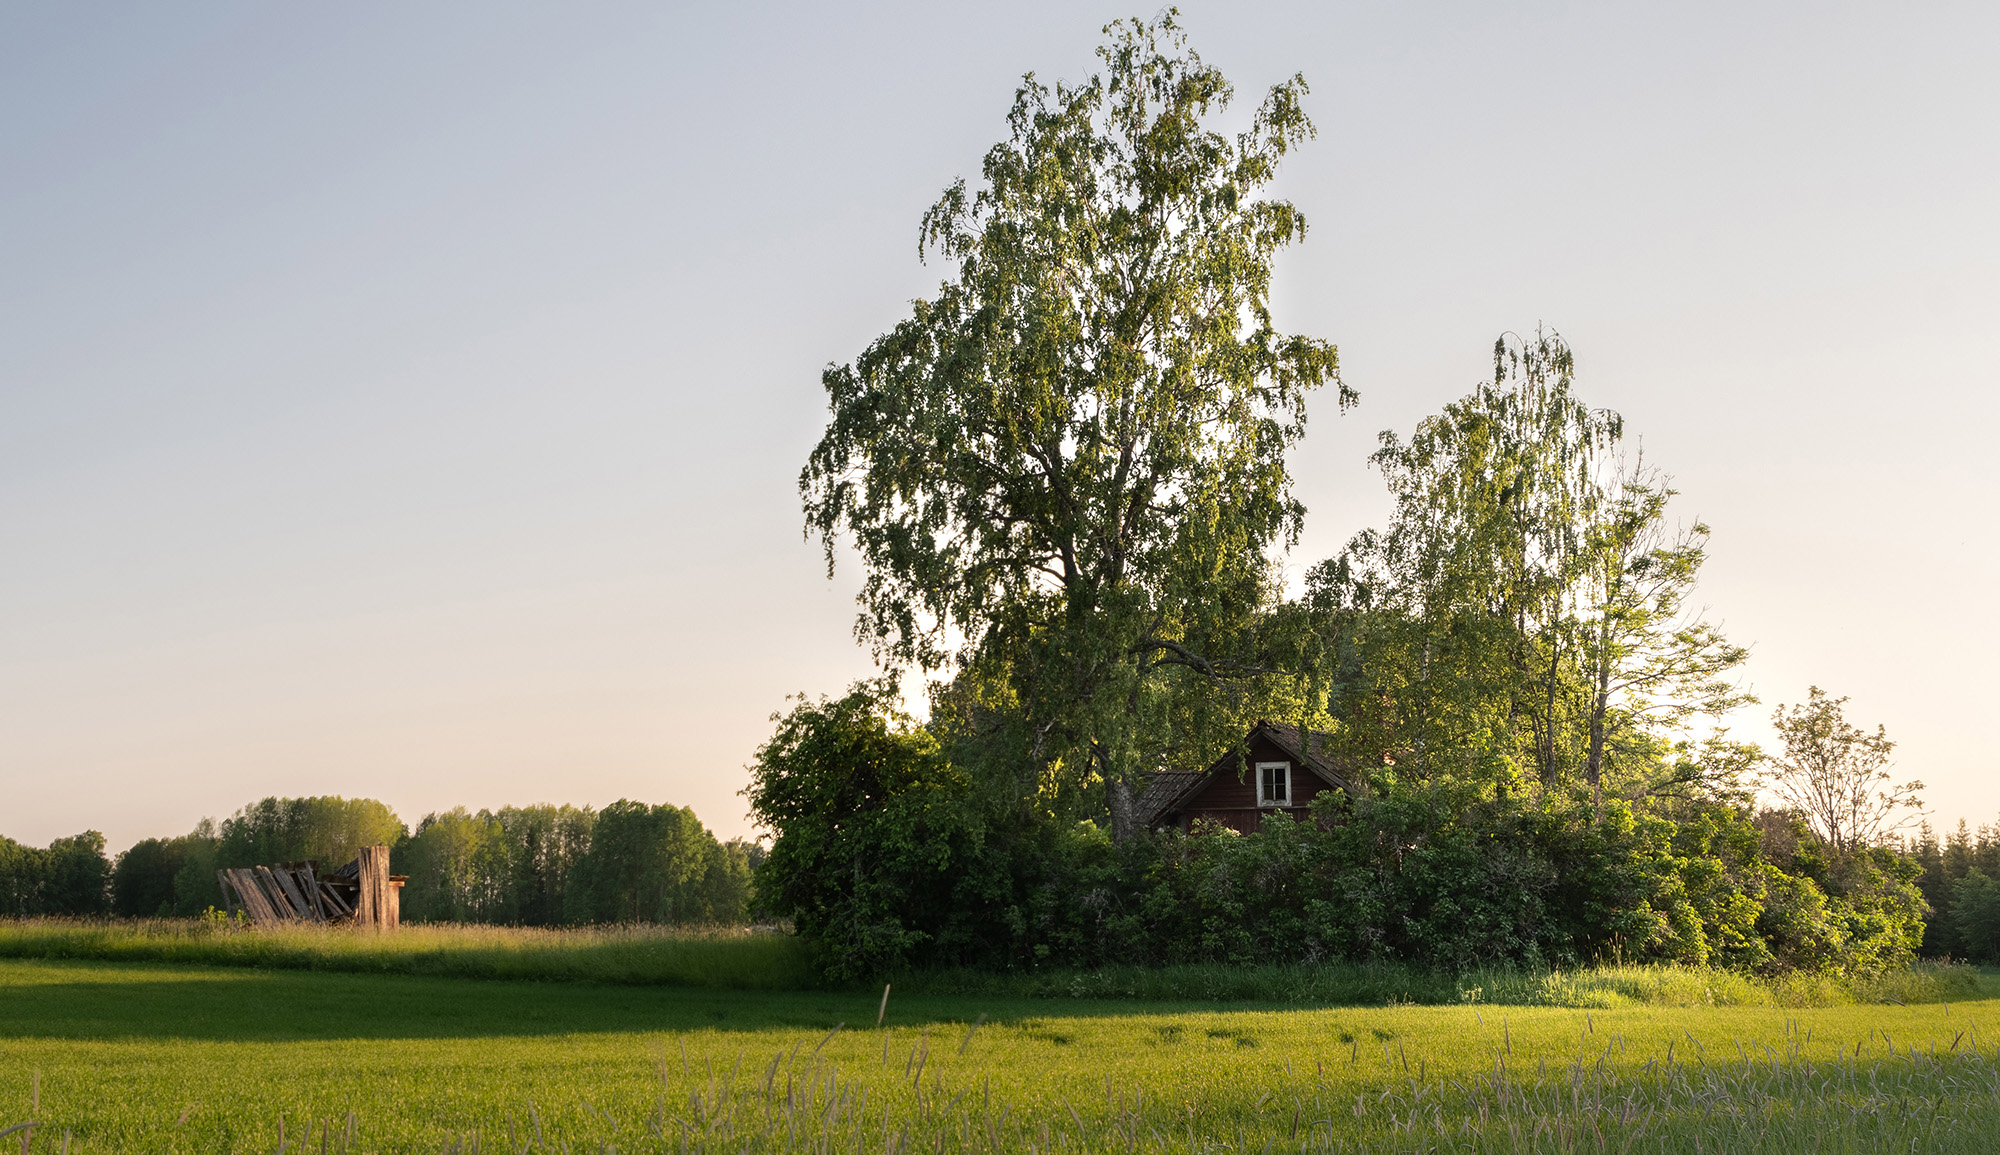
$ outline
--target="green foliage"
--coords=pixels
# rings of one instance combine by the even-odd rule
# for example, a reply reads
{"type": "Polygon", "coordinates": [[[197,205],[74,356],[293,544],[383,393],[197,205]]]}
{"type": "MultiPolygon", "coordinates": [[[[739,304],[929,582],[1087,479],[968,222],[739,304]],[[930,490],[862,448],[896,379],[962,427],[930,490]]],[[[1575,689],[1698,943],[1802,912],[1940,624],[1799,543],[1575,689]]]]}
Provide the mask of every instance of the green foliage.
{"type": "Polygon", "coordinates": [[[1554,332],[1495,342],[1492,379],[1372,456],[1395,500],[1392,520],[1312,571],[1301,602],[1281,600],[1276,557],[1302,526],[1284,457],[1303,432],[1307,392],[1339,380],[1332,346],[1276,330],[1268,307],[1272,258],[1305,231],[1296,207],[1261,195],[1283,157],[1312,134],[1299,77],[1277,86],[1234,140],[1210,127],[1233,89],[1189,49],[1170,14],[1107,27],[1103,72],[1076,86],[1025,80],[977,192],[955,184],[925,217],[920,248],[951,260],[956,274],[853,362],[824,373],[832,416],[800,479],[808,526],[828,552],[850,539],[865,564],[858,633],[886,664],[948,670],[923,729],[894,714],[885,684],[794,709],[760,753],[749,794],[758,819],[778,836],[758,889],[844,979],[911,965],[1027,970],[1122,963],[1246,965],[1342,959],[1453,969],[1485,964],[1566,965],[1605,957],[1761,972],[1879,974],[1911,958],[1925,911],[1906,863],[1841,836],[1768,848],[1739,778],[1758,755],[1721,731],[1721,716],[1752,699],[1728,679],[1744,657],[1692,601],[1709,530],[1670,525],[1671,478],[1623,450],[1624,420],[1576,395],[1574,355],[1554,332]],[[1277,816],[1259,834],[1139,832],[1134,792],[1156,772],[1209,765],[1262,716],[1321,728],[1349,786],[1302,824],[1277,816]]]}
{"type": "Polygon", "coordinates": [[[225,903],[215,878],[218,842],[213,821],[205,818],[190,834],[169,838],[151,838],[140,841],[118,856],[111,870],[111,912],[122,917],[192,916],[225,903]]]}
{"type": "Polygon", "coordinates": [[[191,833],[176,839],[184,855],[184,862],[174,876],[174,914],[181,917],[192,917],[212,908],[226,907],[227,903],[217,878],[220,842],[212,819],[203,818],[191,833]]]}
{"type": "MultiPolygon", "coordinates": [[[[1058,717],[1037,703],[1038,650],[981,645],[964,653],[955,679],[935,692],[927,732],[892,718],[869,692],[793,712],[766,750],[755,795],[759,818],[777,834],[770,903],[818,943],[842,978],[900,965],[975,966],[1007,971],[1133,963],[1161,966],[1373,961],[1452,971],[1480,965],[1569,966],[1610,958],[1771,974],[1881,975],[1907,964],[1922,939],[1926,909],[1914,866],[1875,843],[1885,828],[1844,818],[1830,828],[1817,810],[1753,817],[1740,778],[1759,756],[1717,729],[1700,739],[1690,729],[1751,699],[1726,679],[1746,655],[1690,607],[1708,531],[1669,528],[1670,479],[1620,451],[1624,422],[1575,396],[1573,354],[1554,333],[1496,342],[1493,378],[1403,439],[1386,432],[1375,458],[1396,500],[1392,522],[1313,571],[1300,605],[1248,607],[1264,640],[1293,639],[1259,699],[1326,722],[1352,791],[1326,796],[1308,824],[1278,816],[1248,837],[1217,829],[1132,837],[1118,805],[1119,763],[1107,730],[1093,731],[1089,759],[1108,791],[1094,807],[1075,804],[1076,749],[1045,759],[1058,717]],[[1103,816],[1122,839],[1098,834],[1103,816]]],[[[1191,740],[1227,719],[1205,682],[1121,682],[1119,711],[1150,726],[1148,765],[1188,769],[1228,749],[1191,740]]],[[[869,499],[902,515],[908,486],[899,481],[869,499]]],[[[939,603],[929,620],[968,627],[966,614],[939,603]]],[[[908,413],[908,405],[871,398],[865,413],[908,413]]],[[[1038,624],[1026,634],[1052,645],[1060,630],[1038,624]]],[[[971,403],[957,394],[931,400],[946,412],[971,403]]],[[[837,414],[830,440],[852,433],[837,414]]],[[[911,452],[897,468],[929,467],[911,452]]]]}
{"type": "Polygon", "coordinates": [[[1813,685],[1807,702],[1790,708],[1780,705],[1773,715],[1773,725],[1785,744],[1785,756],[1768,758],[1762,784],[1784,805],[1798,812],[1836,853],[1879,845],[1900,830],[1919,822],[1921,781],[1894,784],[1886,769],[1894,744],[1880,725],[1872,734],[1845,721],[1845,697],[1835,699],[1813,685]]]}
{"type": "Polygon", "coordinates": [[[17,916],[48,914],[61,915],[97,915],[109,910],[111,865],[104,853],[105,837],[94,830],[54,841],[47,849],[32,848],[0,836],[0,912],[17,916]]]}
{"type": "Polygon", "coordinates": [[[543,804],[472,813],[462,807],[425,816],[412,837],[397,849],[397,863],[411,876],[403,897],[406,919],[541,926],[601,922],[740,924],[748,914],[748,850],[742,843],[720,844],[688,809],[621,800],[603,810],[543,804]]]}
{"type": "Polygon", "coordinates": [[[894,691],[887,682],[859,684],[840,700],[803,701],[777,722],[777,730],[758,752],[746,794],[757,821],[781,833],[755,878],[759,904],[793,921],[800,934],[820,950],[828,975],[844,980],[906,964],[927,944],[935,951],[954,915],[972,914],[959,900],[964,888],[977,886],[983,833],[970,797],[970,780],[943,757],[934,738],[890,709],[894,691]]]}
{"type": "MultiPolygon", "coordinates": [[[[567,899],[577,864],[589,850],[595,821],[589,807],[540,804],[521,807],[504,807],[492,815],[506,848],[507,905],[493,921],[545,926],[580,920],[572,916],[567,899]]],[[[740,921],[740,905],[732,916],[714,919],[718,922],[740,921]]]]}
{"type": "Polygon", "coordinates": [[[1507,797],[1470,798],[1457,791],[1426,788],[1369,798],[1320,827],[1274,816],[1258,835],[1163,834],[1131,908],[1138,917],[1115,931],[1104,947],[1159,963],[1374,959],[1449,970],[1504,963],[1566,966],[1614,958],[1775,972],[1794,968],[1869,974],[1908,961],[1909,931],[1921,907],[1911,889],[1880,861],[1845,871],[1856,882],[1834,899],[1809,880],[1785,875],[1760,858],[1755,836],[1737,813],[1713,807],[1680,825],[1613,803],[1601,822],[1587,808],[1538,805],[1507,797]]]}
{"type": "Polygon", "coordinates": [[[24,916],[38,909],[41,876],[43,872],[42,852],[0,835],[0,910],[11,916],[24,916]]]}
{"type": "Polygon", "coordinates": [[[1923,940],[1926,905],[1917,883],[1921,867],[1889,847],[1861,848],[1833,857],[1825,886],[1837,908],[1843,944],[1842,967],[1864,973],[1879,972],[1906,964],[1914,958],[1923,940]]]}
{"type": "Polygon", "coordinates": [[[316,860],[330,871],[352,860],[364,845],[395,845],[407,835],[403,823],[387,805],[374,799],[346,799],[336,795],[301,798],[268,797],[244,807],[221,824],[216,855],[218,867],[235,868],[289,861],[316,860]]]}
{"type": "Polygon", "coordinates": [[[446,921],[508,923],[509,889],[504,834],[498,822],[484,812],[476,816],[461,806],[445,812],[426,815],[392,859],[398,869],[410,876],[401,896],[401,917],[413,921],[446,921]]]}
{"type": "Polygon", "coordinates": [[[105,837],[95,830],[57,840],[49,846],[43,886],[43,902],[48,913],[99,914],[108,910],[111,865],[105,854],[105,837]]]}
{"type": "Polygon", "coordinates": [[[0,915],[115,913],[127,917],[193,917],[225,904],[215,877],[218,868],[314,859],[327,871],[346,863],[362,845],[388,844],[395,867],[410,877],[401,900],[404,920],[551,926],[599,922],[738,925],[749,916],[751,873],[763,849],[741,840],[719,843],[690,810],[621,800],[600,813],[584,807],[540,805],[470,813],[462,807],[426,817],[409,837],[387,805],[368,799],[270,797],[244,807],[220,825],[206,819],[185,836],[141,840],[112,863],[103,858],[103,836],[90,832],[36,850],[0,837],[0,915]]]}
{"type": "Polygon", "coordinates": [[[1970,891],[1962,892],[1959,884],[1975,873],[1990,879],[2000,879],[2000,822],[1973,829],[1962,819],[1941,843],[1927,822],[1906,848],[1922,871],[1917,883],[1933,914],[1927,921],[1921,953],[1928,957],[1959,956],[2000,963],[2000,944],[1985,932],[1992,925],[1981,921],[1985,906],[1959,907],[1960,893],[1983,894],[1983,886],[1975,883],[1970,891]],[[1981,923],[1977,930],[1970,923],[1981,923]]]}
{"type": "Polygon", "coordinates": [[[1383,778],[1374,793],[1355,799],[1324,795],[1310,823],[1273,814],[1259,833],[1165,831],[1115,845],[1093,825],[1031,820],[1010,824],[924,732],[886,709],[887,686],[861,686],[839,702],[803,703],[784,719],[753,770],[752,809],[780,835],[758,880],[762,900],[819,947],[830,976],[841,981],[912,967],[972,966],[1005,972],[1131,964],[1155,966],[1375,961],[1450,972],[1483,965],[1570,966],[1612,958],[1771,973],[1877,974],[1909,962],[1923,925],[1913,865],[1887,851],[1810,860],[1819,877],[1790,873],[1766,857],[1763,831],[1730,805],[1684,803],[1678,822],[1614,800],[1600,817],[1588,803],[1481,790],[1476,784],[1383,778]]]}
{"type": "Polygon", "coordinates": [[[1957,915],[1955,928],[1964,957],[1987,963],[2000,963],[2000,880],[1973,869],[1954,883],[1954,899],[1957,915]]]}
{"type": "Polygon", "coordinates": [[[748,893],[749,864],[740,844],[728,848],[717,842],[689,809],[619,800],[598,813],[587,852],[578,863],[575,882],[587,920],[599,922],[708,923],[740,922],[744,918],[748,893]]]}
{"type": "Polygon", "coordinates": [[[173,914],[175,910],[175,877],[186,865],[188,855],[184,839],[151,838],[140,841],[119,856],[113,868],[111,885],[113,913],[126,917],[138,917],[173,914]]]}
{"type": "Polygon", "coordinates": [[[1276,330],[1268,304],[1274,254],[1306,232],[1295,206],[1261,195],[1287,154],[1313,134],[1298,76],[1274,87],[1235,138],[1214,128],[1234,97],[1228,80],[1188,49],[1171,13],[1107,26],[1100,73],[1075,86],[1024,79],[1009,117],[1011,137],[988,151],[978,192],[956,183],[923,218],[921,247],[956,264],[956,275],[852,363],[824,373],[832,418],[799,479],[809,530],[823,537],[830,570],[840,539],[851,539],[865,566],[858,632],[885,662],[984,668],[1005,682],[1030,740],[1031,779],[1046,804],[1072,819],[1107,809],[1121,837],[1131,828],[1131,790],[1179,742],[1218,750],[1240,732],[1257,682],[1281,671],[1272,654],[1290,643],[1270,635],[1279,577],[1273,550],[1296,539],[1304,510],[1291,495],[1285,453],[1304,431],[1306,393],[1339,379],[1332,345],[1276,330]]]}
{"type": "Polygon", "coordinates": [[[1538,331],[1530,341],[1504,337],[1495,343],[1493,379],[1419,424],[1408,440],[1386,431],[1371,462],[1382,471],[1395,504],[1389,526],[1357,535],[1342,554],[1316,567],[1308,577],[1308,601],[1322,616],[1339,663],[1328,711],[1343,722],[1338,741],[1358,765],[1395,761],[1406,772],[1487,783],[1498,788],[1586,789],[1600,808],[1606,781],[1632,801],[1693,780],[1713,792],[1715,771],[1741,756],[1724,745],[1686,746],[1676,766],[1666,761],[1691,719],[1719,716],[1750,699],[1724,677],[1747,656],[1689,606],[1691,591],[1705,556],[1706,526],[1672,530],[1665,519],[1674,490],[1664,473],[1621,455],[1624,423],[1616,413],[1589,408],[1574,392],[1574,354],[1557,334],[1538,331]]]}

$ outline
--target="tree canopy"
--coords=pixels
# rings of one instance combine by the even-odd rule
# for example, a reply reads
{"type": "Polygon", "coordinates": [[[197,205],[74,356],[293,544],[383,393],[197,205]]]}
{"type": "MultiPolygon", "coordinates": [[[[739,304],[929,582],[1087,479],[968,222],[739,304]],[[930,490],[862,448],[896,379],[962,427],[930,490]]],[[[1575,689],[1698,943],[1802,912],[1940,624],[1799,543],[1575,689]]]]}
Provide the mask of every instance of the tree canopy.
{"type": "Polygon", "coordinates": [[[1688,724],[1720,717],[1749,699],[1727,676],[1746,656],[1688,600],[1705,556],[1707,526],[1670,524],[1671,478],[1625,451],[1622,417],[1584,404],[1574,392],[1575,357],[1560,335],[1539,329],[1530,339],[1503,335],[1494,345],[1492,377],[1404,437],[1385,431],[1373,460],[1395,500],[1389,526],[1363,532],[1308,577],[1309,592],[1346,653],[1330,713],[1346,722],[1342,742],[1362,762],[1389,761],[1418,776],[1484,779],[1504,790],[1523,780],[1551,792],[1581,782],[1601,814],[1606,766],[1634,789],[1649,790],[1702,775],[1699,761],[1733,763],[1727,742],[1689,743],[1688,724]],[[1666,762],[1676,742],[1684,743],[1679,763],[1666,762]]]}
{"type": "Polygon", "coordinates": [[[1835,698],[1813,685],[1806,702],[1792,707],[1778,706],[1772,720],[1785,746],[1784,756],[1767,758],[1763,776],[1765,786],[1779,799],[1802,814],[1820,836],[1837,851],[1877,844],[1888,835],[1916,823],[1921,816],[1921,782],[1894,783],[1887,769],[1895,744],[1880,724],[1872,734],[1845,721],[1845,697],[1835,698]]]}
{"type": "Polygon", "coordinates": [[[1098,73],[1075,85],[1024,78],[1008,118],[1010,136],[987,153],[977,191],[958,181],[922,218],[919,252],[948,260],[955,273],[855,360],[823,374],[832,418],[799,478],[808,530],[824,540],[830,573],[840,541],[852,540],[865,567],[858,632],[887,666],[997,668],[1056,799],[1101,788],[1121,833],[1129,830],[1131,789],[1177,730],[1167,702],[1192,715],[1202,694],[1273,671],[1259,628],[1278,591],[1274,551],[1296,539],[1304,510],[1292,494],[1285,453],[1305,430],[1307,393],[1330,383],[1350,402],[1331,343],[1277,330],[1269,306],[1274,255],[1306,233],[1305,217],[1289,202],[1262,195],[1286,154],[1313,135],[1301,76],[1272,87],[1243,131],[1231,137],[1214,127],[1235,96],[1227,79],[1193,52],[1170,14],[1108,25],[1098,73]]]}

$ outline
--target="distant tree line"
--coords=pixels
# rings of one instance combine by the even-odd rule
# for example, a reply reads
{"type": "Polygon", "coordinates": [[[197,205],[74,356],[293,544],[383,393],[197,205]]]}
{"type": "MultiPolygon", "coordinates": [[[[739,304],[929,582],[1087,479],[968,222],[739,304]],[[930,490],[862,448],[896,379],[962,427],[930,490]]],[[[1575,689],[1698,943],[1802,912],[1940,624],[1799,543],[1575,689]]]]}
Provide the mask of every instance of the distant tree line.
{"type": "Polygon", "coordinates": [[[105,838],[94,830],[35,849],[0,836],[0,915],[192,916],[225,904],[215,875],[218,869],[312,859],[335,870],[364,845],[389,844],[393,871],[409,875],[401,907],[404,920],[548,926],[611,922],[732,924],[748,918],[750,877],[763,852],[743,839],[720,843],[687,808],[622,800],[604,808],[542,805],[470,813],[464,807],[426,816],[412,833],[388,805],[374,799],[263,798],[218,823],[206,819],[185,836],[144,839],[113,859],[105,854],[105,838]]]}
{"type": "Polygon", "coordinates": [[[2000,822],[1974,830],[1962,819],[1942,842],[1927,824],[1907,847],[1922,871],[1918,884],[1933,913],[1925,928],[1924,953],[1934,956],[1951,955],[1989,964],[2000,964],[2000,822]]]}
{"type": "Polygon", "coordinates": [[[106,910],[112,865],[105,856],[105,838],[95,830],[56,840],[46,848],[29,847],[0,836],[0,913],[23,915],[50,913],[65,914],[96,914],[106,910]]]}
{"type": "Polygon", "coordinates": [[[601,809],[540,805],[471,813],[462,807],[425,817],[405,844],[400,867],[411,875],[403,896],[404,917],[424,920],[535,925],[632,922],[679,924],[742,923],[748,915],[751,871],[762,859],[762,847],[740,839],[720,843],[687,808],[621,800],[601,809]]]}

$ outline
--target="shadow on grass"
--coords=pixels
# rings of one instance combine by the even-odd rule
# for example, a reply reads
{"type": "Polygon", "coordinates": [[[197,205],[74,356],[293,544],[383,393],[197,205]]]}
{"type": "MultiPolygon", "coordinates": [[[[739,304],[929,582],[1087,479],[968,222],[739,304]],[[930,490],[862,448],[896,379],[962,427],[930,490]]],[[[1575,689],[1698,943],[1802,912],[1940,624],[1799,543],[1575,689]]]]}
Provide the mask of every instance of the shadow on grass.
{"type": "MultiPolygon", "coordinates": [[[[873,1028],[881,991],[737,992],[586,984],[475,980],[408,976],[186,967],[167,964],[0,960],[0,1038],[244,1041],[455,1039],[708,1030],[751,1033],[783,1028],[824,1032],[843,1022],[850,1028],[873,1028]]],[[[892,996],[886,1022],[897,1028],[970,1022],[982,1014],[995,1025],[1016,1021],[1286,1009],[1281,1004],[1028,999],[967,995],[892,996]]]]}

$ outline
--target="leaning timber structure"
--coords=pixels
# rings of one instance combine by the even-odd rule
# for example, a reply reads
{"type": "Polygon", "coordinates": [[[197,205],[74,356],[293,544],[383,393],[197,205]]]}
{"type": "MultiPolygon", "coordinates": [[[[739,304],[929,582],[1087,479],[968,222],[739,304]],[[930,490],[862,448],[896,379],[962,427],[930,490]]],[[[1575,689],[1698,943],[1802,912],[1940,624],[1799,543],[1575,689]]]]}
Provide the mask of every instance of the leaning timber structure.
{"type": "Polygon", "coordinates": [[[400,891],[408,877],[388,873],[389,853],[386,844],[361,848],[355,860],[328,875],[321,874],[319,864],[314,860],[218,870],[217,874],[231,914],[241,913],[258,925],[291,922],[351,925],[393,931],[399,924],[400,891]]]}

